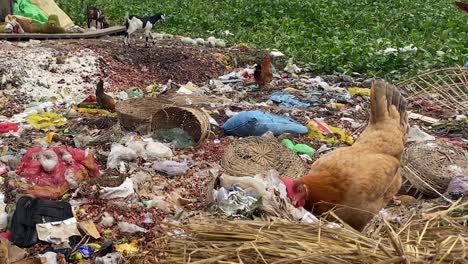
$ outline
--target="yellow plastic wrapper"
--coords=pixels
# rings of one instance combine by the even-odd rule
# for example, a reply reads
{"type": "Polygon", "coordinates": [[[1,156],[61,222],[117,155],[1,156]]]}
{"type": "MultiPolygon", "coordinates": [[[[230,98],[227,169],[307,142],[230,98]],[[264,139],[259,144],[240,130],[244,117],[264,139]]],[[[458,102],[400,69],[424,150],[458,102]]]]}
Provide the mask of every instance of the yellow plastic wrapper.
{"type": "Polygon", "coordinates": [[[26,120],[37,129],[44,130],[54,127],[59,126],[61,126],[67,123],[67,119],[62,116],[58,114],[49,112],[43,112],[45,113],[37,114],[33,114],[26,117],[26,120]]]}
{"type": "Polygon", "coordinates": [[[137,240],[133,240],[129,243],[126,243],[114,245],[114,248],[116,251],[125,255],[129,255],[133,254],[138,253],[138,242],[137,240]]]}
{"type": "Polygon", "coordinates": [[[47,134],[48,135],[43,138],[43,139],[49,143],[52,143],[53,141],[53,137],[57,134],[53,132],[51,132],[47,134]]]}
{"type": "Polygon", "coordinates": [[[367,88],[351,87],[349,89],[348,87],[348,92],[353,95],[359,95],[366,96],[370,96],[371,92],[371,89],[367,88]]]}
{"type": "Polygon", "coordinates": [[[324,126],[331,132],[335,134],[339,135],[339,138],[331,137],[327,137],[327,134],[322,131],[314,122],[308,122],[307,126],[309,130],[307,137],[311,139],[317,139],[325,142],[328,144],[338,144],[340,141],[348,144],[351,145],[354,143],[352,136],[348,136],[345,132],[345,131],[339,128],[328,125],[322,124],[324,126]]]}
{"type": "Polygon", "coordinates": [[[100,109],[84,108],[78,108],[78,112],[81,113],[91,114],[96,115],[104,115],[108,116],[112,115],[112,113],[104,109],[100,109]]]}

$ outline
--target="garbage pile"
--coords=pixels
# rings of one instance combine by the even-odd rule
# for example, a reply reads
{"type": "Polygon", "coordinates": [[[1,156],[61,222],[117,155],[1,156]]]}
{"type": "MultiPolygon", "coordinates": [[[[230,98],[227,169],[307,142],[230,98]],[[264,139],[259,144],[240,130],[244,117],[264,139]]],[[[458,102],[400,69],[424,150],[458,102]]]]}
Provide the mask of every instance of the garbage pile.
{"type": "MultiPolygon", "coordinates": [[[[314,160],[338,147],[352,145],[367,124],[371,80],[357,73],[317,76],[305,69],[301,69],[290,60],[282,67],[272,68],[273,81],[262,91],[253,83],[256,61],[201,84],[190,83],[180,84],[171,80],[157,81],[146,87],[129,86],[124,89],[110,89],[107,93],[117,101],[116,110],[103,109],[95,97],[95,89],[102,63],[92,47],[64,54],[53,48],[36,47],[37,42],[6,44],[10,49],[0,50],[0,115],[0,172],[2,181],[0,211],[1,244],[12,257],[5,263],[27,263],[33,259],[42,259],[43,263],[90,263],[117,263],[122,258],[135,256],[154,262],[164,256],[149,253],[148,242],[166,235],[165,227],[181,222],[195,212],[206,211],[223,218],[254,219],[261,216],[274,217],[314,224],[319,220],[303,208],[295,208],[290,202],[280,176],[299,177],[305,174],[314,160]]],[[[455,132],[460,126],[452,122],[468,123],[463,113],[454,113],[448,119],[450,124],[429,128],[424,116],[413,117],[409,140],[418,144],[433,144],[449,136],[458,150],[445,153],[447,160],[444,166],[452,167],[452,176],[436,188],[448,200],[467,196],[466,133],[455,132]]],[[[420,190],[429,188],[419,181],[420,190]]],[[[104,88],[112,87],[113,83],[105,83],[104,88]]],[[[276,51],[271,56],[283,56],[276,51]]]]}

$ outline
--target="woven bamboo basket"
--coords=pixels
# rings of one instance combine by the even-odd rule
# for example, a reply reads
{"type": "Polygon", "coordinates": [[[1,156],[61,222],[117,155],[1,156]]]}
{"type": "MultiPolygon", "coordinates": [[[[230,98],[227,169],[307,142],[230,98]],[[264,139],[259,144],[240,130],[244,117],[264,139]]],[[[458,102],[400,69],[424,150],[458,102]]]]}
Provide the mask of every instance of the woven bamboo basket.
{"type": "MultiPolygon", "coordinates": [[[[411,188],[415,188],[423,194],[430,197],[439,197],[445,192],[452,178],[458,175],[468,175],[468,155],[466,151],[459,147],[443,141],[426,141],[413,144],[407,147],[403,155],[401,165],[401,174],[403,178],[411,188]]],[[[408,185],[405,189],[409,190],[408,185]]]]}
{"type": "Polygon", "coordinates": [[[274,169],[278,171],[281,176],[291,178],[298,178],[305,175],[307,171],[302,160],[294,152],[283,146],[275,137],[249,137],[242,138],[232,142],[226,149],[222,160],[221,165],[227,173],[233,176],[253,176],[257,174],[261,174],[266,175],[270,169],[274,169]]]}
{"type": "Polygon", "coordinates": [[[199,110],[191,107],[180,107],[175,106],[163,108],[154,113],[151,120],[151,131],[155,131],[157,129],[164,129],[181,128],[189,134],[197,145],[202,143],[210,134],[210,127],[209,116],[203,110],[199,110]]]}
{"type": "Polygon", "coordinates": [[[151,121],[152,115],[162,108],[175,104],[173,102],[159,98],[147,97],[144,98],[138,98],[126,100],[117,104],[116,107],[116,111],[118,114],[118,118],[121,126],[128,129],[133,130],[140,130],[146,132],[148,129],[151,121]]]}
{"type": "Polygon", "coordinates": [[[420,98],[434,102],[442,107],[455,111],[468,112],[468,67],[456,67],[454,68],[446,68],[432,71],[421,74],[399,83],[398,86],[406,95],[406,99],[410,102],[420,98]]]}

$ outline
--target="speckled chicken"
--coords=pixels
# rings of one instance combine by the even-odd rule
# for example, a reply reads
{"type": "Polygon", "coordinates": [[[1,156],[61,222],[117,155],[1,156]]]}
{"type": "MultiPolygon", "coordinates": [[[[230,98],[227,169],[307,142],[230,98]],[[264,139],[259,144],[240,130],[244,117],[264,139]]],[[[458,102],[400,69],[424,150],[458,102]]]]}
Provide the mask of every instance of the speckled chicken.
{"type": "Polygon", "coordinates": [[[116,101],[110,96],[105,93],[104,90],[103,80],[101,79],[100,79],[97,85],[96,92],[96,101],[98,105],[99,106],[104,109],[109,110],[115,110],[116,101]]]}

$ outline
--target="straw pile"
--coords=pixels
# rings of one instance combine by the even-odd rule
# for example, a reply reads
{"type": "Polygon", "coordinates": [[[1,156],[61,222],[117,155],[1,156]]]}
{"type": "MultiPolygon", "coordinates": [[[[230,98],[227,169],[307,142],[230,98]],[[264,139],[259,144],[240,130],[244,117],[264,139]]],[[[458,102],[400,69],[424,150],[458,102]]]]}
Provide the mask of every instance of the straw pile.
{"type": "Polygon", "coordinates": [[[468,233],[467,227],[459,224],[460,220],[468,220],[468,202],[453,205],[446,210],[423,214],[411,218],[406,222],[394,227],[384,220],[375,228],[372,235],[367,236],[348,227],[342,228],[328,228],[323,225],[311,225],[288,222],[283,220],[271,222],[257,221],[243,221],[211,220],[198,221],[181,227],[186,235],[168,239],[165,252],[168,256],[161,263],[304,263],[467,263],[468,259],[467,253],[468,233]]]}

